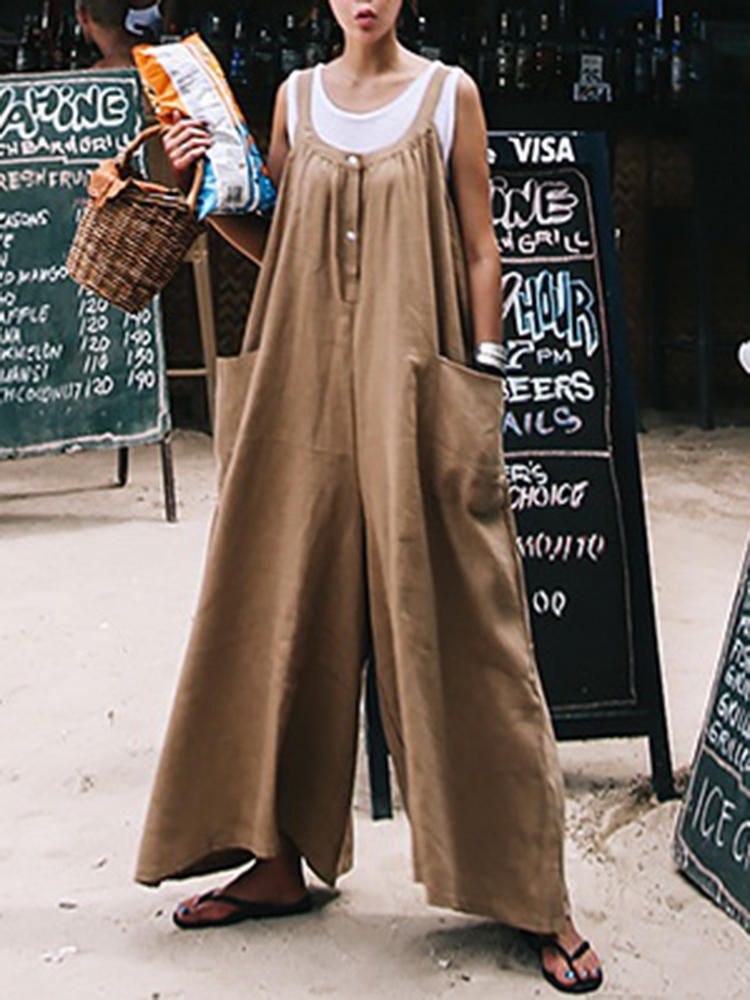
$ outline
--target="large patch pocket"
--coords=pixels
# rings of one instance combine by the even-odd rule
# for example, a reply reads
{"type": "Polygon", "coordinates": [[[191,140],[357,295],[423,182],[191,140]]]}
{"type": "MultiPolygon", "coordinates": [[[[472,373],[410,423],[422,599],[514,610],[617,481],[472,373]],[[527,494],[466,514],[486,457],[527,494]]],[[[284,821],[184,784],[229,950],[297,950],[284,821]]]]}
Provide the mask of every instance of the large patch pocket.
{"type": "Polygon", "coordinates": [[[214,424],[214,454],[216,462],[218,485],[220,489],[234,449],[244,408],[250,389],[251,379],[258,356],[259,348],[234,356],[217,358],[214,424]]]}
{"type": "Polygon", "coordinates": [[[498,377],[478,371],[441,354],[435,354],[418,367],[418,409],[420,448],[420,464],[424,489],[446,504],[459,506],[478,516],[488,516],[508,505],[508,488],[502,447],[501,424],[504,407],[502,380],[498,377]]]}

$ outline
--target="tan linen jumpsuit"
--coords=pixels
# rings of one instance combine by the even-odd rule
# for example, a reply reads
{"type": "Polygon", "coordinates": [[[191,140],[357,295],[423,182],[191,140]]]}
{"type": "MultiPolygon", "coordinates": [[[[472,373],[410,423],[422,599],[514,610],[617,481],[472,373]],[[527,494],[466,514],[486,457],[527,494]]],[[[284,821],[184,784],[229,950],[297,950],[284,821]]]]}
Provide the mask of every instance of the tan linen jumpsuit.
{"type": "Polygon", "coordinates": [[[283,830],[315,873],[330,885],[353,864],[351,807],[363,662],[372,636],[385,731],[411,828],[414,878],[425,885],[429,902],[543,932],[562,931],[568,902],[563,870],[563,787],[553,732],[535,661],[501,447],[502,380],[469,367],[470,321],[466,264],[432,115],[447,68],[439,66],[410,128],[400,141],[373,153],[353,156],[323,142],[310,124],[310,72],[299,79],[299,123],[282,181],[241,355],[221,362],[217,438],[221,490],[212,523],[202,590],[143,834],[136,879],[145,884],[219,870],[278,852],[283,830]]]}

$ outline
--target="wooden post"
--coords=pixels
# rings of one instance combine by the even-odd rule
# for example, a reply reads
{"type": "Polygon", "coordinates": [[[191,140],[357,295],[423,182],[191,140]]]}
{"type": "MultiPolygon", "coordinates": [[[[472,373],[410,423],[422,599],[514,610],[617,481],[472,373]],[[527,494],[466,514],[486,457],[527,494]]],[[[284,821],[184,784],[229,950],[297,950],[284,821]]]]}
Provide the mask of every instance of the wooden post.
{"type": "Polygon", "coordinates": [[[213,431],[217,347],[216,328],[213,307],[213,295],[210,271],[208,236],[204,233],[199,236],[186,255],[185,262],[192,266],[196,297],[203,359],[203,366],[193,368],[167,369],[167,377],[205,377],[210,426],[213,431]]]}

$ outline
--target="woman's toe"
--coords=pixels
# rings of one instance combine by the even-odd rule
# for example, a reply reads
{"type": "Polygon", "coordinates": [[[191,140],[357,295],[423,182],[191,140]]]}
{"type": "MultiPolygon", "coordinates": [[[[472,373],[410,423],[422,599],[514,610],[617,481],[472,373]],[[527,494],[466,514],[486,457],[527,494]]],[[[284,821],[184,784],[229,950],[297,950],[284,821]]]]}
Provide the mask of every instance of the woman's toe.
{"type": "Polygon", "coordinates": [[[583,959],[574,960],[573,964],[579,979],[586,980],[598,978],[602,975],[600,966],[596,956],[587,956],[585,965],[583,959]]]}
{"type": "Polygon", "coordinates": [[[547,949],[544,963],[546,970],[559,981],[565,984],[568,984],[575,981],[576,975],[567,965],[558,952],[552,949],[547,949]]]}
{"type": "Polygon", "coordinates": [[[190,919],[196,915],[196,910],[200,908],[204,902],[198,894],[179,903],[176,909],[176,913],[183,919],[187,918],[190,919]]]}

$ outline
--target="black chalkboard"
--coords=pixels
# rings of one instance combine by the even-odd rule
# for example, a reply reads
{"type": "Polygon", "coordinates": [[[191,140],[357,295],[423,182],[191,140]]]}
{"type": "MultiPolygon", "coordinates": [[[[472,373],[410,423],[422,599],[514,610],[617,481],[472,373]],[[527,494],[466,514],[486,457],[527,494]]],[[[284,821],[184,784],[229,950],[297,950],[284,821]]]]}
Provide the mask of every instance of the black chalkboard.
{"type": "Polygon", "coordinates": [[[604,136],[591,133],[489,133],[493,212],[503,267],[503,327],[508,356],[503,434],[511,497],[525,569],[535,643],[542,678],[559,738],[640,735],[650,736],[656,787],[665,798],[673,791],[662,691],[636,436],[635,409],[630,383],[604,136]]]}
{"type": "Polygon", "coordinates": [[[674,844],[674,856],[678,865],[700,888],[750,932],[750,545],[746,555],[700,737],[697,745],[688,786],[679,814],[674,844]]]}
{"type": "Polygon", "coordinates": [[[121,447],[163,440],[170,428],[159,302],[130,317],[67,278],[64,263],[84,199],[89,174],[101,159],[113,157],[140,128],[140,90],[134,71],[101,72],[51,73],[0,77],[0,458],[100,447],[121,447]]]}

